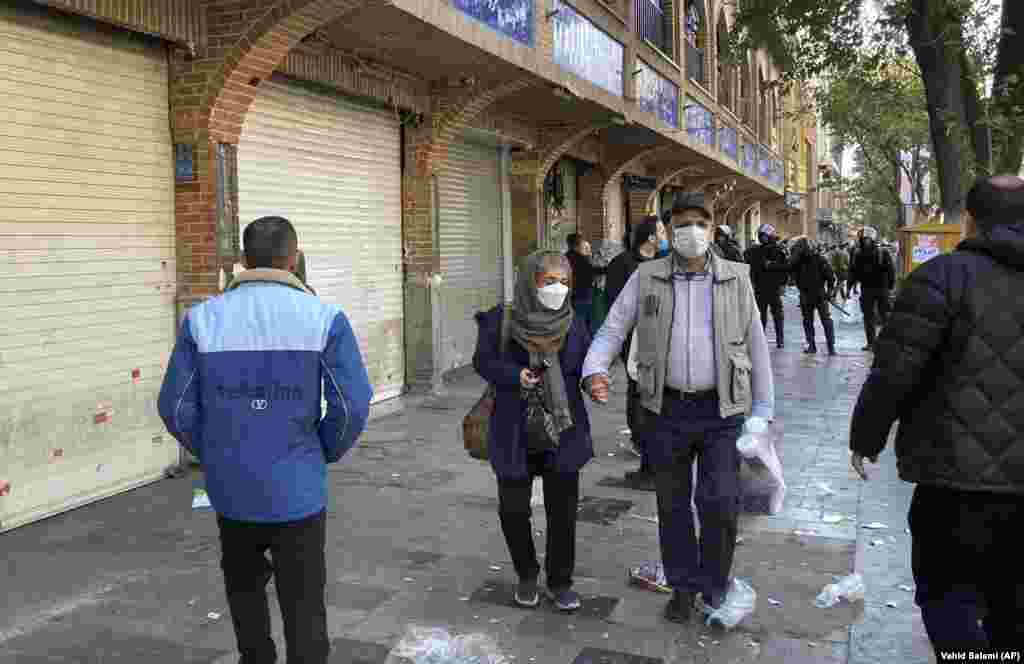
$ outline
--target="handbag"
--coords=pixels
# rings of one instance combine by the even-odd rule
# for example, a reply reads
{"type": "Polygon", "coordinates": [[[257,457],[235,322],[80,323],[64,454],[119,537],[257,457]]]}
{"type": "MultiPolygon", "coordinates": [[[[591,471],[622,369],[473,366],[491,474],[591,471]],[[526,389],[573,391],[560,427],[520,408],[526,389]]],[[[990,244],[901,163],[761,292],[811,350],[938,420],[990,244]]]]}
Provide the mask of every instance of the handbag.
{"type": "MultiPolygon", "coordinates": [[[[477,460],[486,461],[490,458],[488,449],[491,418],[495,410],[496,392],[494,385],[488,384],[482,396],[463,419],[462,427],[464,447],[469,456],[477,460]]],[[[504,356],[507,345],[512,315],[513,306],[505,304],[503,308],[503,316],[500,329],[499,344],[499,353],[504,356]]]]}
{"type": "Polygon", "coordinates": [[[542,452],[554,450],[558,447],[560,439],[555,427],[553,415],[548,411],[545,404],[543,388],[539,386],[532,389],[524,390],[523,399],[525,403],[525,431],[529,452],[542,452]]]}

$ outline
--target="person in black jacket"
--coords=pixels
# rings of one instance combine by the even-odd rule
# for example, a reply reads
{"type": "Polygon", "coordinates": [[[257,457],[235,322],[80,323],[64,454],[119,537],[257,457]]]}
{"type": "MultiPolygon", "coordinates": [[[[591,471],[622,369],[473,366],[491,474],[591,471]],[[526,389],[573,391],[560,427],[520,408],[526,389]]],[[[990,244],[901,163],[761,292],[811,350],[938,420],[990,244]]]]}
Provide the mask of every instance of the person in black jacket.
{"type": "Polygon", "coordinates": [[[814,314],[817,312],[825,332],[829,356],[836,356],[834,322],[831,317],[830,306],[836,283],[833,271],[827,260],[807,238],[800,238],[793,244],[793,254],[790,264],[800,295],[800,304],[807,345],[804,352],[809,355],[817,353],[814,326],[814,314]]]}
{"type": "Polygon", "coordinates": [[[1024,297],[1024,178],[1003,175],[977,181],[966,197],[968,238],[954,252],[934,258],[912,272],[897,297],[891,319],[878,338],[873,366],[855,407],[850,430],[851,464],[865,481],[864,458],[875,462],[885,447],[893,424],[899,421],[895,442],[899,478],[916,485],[908,514],[912,539],[911,564],[916,584],[915,600],[936,653],[1018,651],[1024,643],[1024,569],[1021,565],[1019,537],[1024,524],[1024,297]]]}
{"type": "Polygon", "coordinates": [[[861,306],[867,343],[863,350],[867,351],[872,350],[875,342],[878,324],[885,325],[890,311],[891,293],[895,286],[895,267],[891,255],[877,244],[878,232],[875,228],[865,227],[851,266],[847,297],[858,284],[861,286],[861,306]],[[874,317],[877,310],[878,318],[874,317]]]}
{"type": "Polygon", "coordinates": [[[748,249],[744,257],[750,268],[751,278],[762,323],[766,331],[769,309],[771,311],[778,349],[784,348],[784,312],[782,300],[782,292],[790,273],[790,269],[785,251],[779,244],[775,228],[768,224],[762,224],[758,230],[758,244],[748,249]]]}
{"type": "Polygon", "coordinates": [[[742,250],[738,243],[733,236],[733,232],[730,226],[724,225],[720,225],[716,227],[714,241],[723,258],[730,261],[739,262],[744,262],[744,258],[742,250]]]}
{"type": "Polygon", "coordinates": [[[606,268],[595,266],[591,261],[591,251],[590,244],[577,233],[571,233],[566,238],[568,251],[565,255],[571,264],[572,276],[571,301],[575,312],[586,324],[588,329],[593,333],[593,306],[594,300],[595,278],[606,273],[606,268]]]}
{"type": "MultiPolygon", "coordinates": [[[[667,252],[669,248],[666,227],[656,216],[647,216],[635,229],[631,244],[633,250],[620,253],[610,264],[607,269],[606,285],[610,308],[639,264],[658,257],[661,252],[667,252]]],[[[637,384],[631,377],[628,382],[627,403],[627,421],[631,434],[634,453],[640,457],[641,463],[639,470],[628,473],[625,478],[638,488],[654,489],[654,479],[643,439],[644,422],[643,417],[643,409],[637,396],[637,384]]],[[[627,363],[629,352],[628,339],[621,353],[623,364],[627,363]]]]}

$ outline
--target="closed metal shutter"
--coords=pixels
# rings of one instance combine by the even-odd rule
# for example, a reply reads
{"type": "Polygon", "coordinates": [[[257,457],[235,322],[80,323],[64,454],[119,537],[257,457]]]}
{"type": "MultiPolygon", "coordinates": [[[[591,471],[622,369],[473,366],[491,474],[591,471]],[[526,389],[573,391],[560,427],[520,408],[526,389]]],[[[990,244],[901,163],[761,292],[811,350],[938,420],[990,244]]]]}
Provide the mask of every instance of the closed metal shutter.
{"type": "Polygon", "coordinates": [[[2,5],[0,13],[0,239],[0,530],[6,530],[155,480],[179,458],[178,444],[166,433],[156,411],[157,397],[175,334],[175,266],[173,166],[168,105],[167,53],[153,40],[45,10],[2,5]]]}
{"type": "Polygon", "coordinates": [[[443,370],[450,370],[470,364],[475,349],[477,334],[475,313],[491,309],[503,301],[502,212],[499,149],[494,146],[481,145],[464,137],[453,142],[449,148],[446,166],[438,178],[439,248],[443,286],[442,308],[443,370]]]}
{"type": "Polygon", "coordinates": [[[400,128],[394,114],[356,106],[333,96],[308,91],[299,85],[276,80],[262,82],[244,125],[238,149],[239,212],[242,226],[264,215],[284,215],[295,225],[306,260],[307,281],[323,301],[340,305],[354,328],[374,389],[376,402],[400,395],[404,384],[402,247],[401,224],[400,128]]]}

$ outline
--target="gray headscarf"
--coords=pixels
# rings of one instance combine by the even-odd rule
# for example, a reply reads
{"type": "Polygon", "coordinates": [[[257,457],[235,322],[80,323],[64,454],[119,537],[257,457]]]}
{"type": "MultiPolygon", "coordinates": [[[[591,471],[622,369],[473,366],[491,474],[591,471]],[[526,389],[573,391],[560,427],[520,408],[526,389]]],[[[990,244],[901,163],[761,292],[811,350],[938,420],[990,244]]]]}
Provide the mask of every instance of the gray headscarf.
{"type": "Polygon", "coordinates": [[[544,269],[544,260],[546,256],[562,257],[560,253],[542,250],[532,253],[524,259],[515,288],[515,298],[509,335],[529,352],[531,368],[541,367],[546,359],[548,365],[542,383],[545,394],[545,405],[553,417],[557,434],[573,426],[564,377],[561,368],[559,355],[573,323],[574,312],[568,296],[559,311],[552,311],[541,303],[537,293],[536,275],[544,269]]]}

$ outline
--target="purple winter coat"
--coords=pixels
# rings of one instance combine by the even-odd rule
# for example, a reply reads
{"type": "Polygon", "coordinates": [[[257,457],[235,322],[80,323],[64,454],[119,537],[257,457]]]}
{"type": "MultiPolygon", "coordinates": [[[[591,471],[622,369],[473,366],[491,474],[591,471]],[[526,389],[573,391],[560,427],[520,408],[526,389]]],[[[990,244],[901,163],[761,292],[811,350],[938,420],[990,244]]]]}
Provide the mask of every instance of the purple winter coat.
{"type": "MultiPolygon", "coordinates": [[[[499,307],[476,315],[479,331],[477,348],[473,360],[473,365],[478,374],[496,388],[496,404],[490,427],[489,454],[492,467],[499,480],[520,480],[529,478],[526,464],[527,442],[522,434],[525,411],[520,395],[520,374],[529,364],[529,354],[515,339],[507,341],[505,357],[500,357],[499,340],[503,310],[499,307]]],[[[554,452],[553,471],[565,473],[577,472],[594,456],[589,419],[580,386],[583,364],[591,342],[591,335],[576,317],[560,353],[561,363],[571,412],[575,426],[561,433],[559,449],[554,452]]]]}

